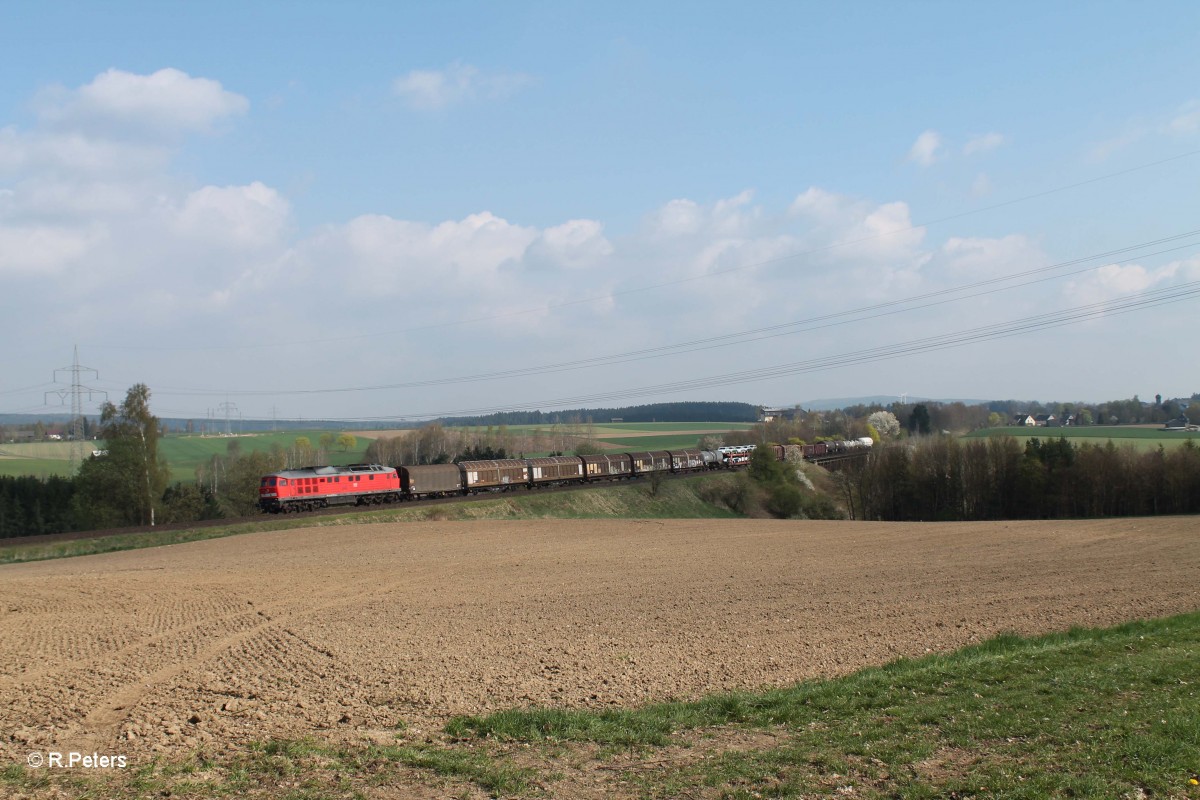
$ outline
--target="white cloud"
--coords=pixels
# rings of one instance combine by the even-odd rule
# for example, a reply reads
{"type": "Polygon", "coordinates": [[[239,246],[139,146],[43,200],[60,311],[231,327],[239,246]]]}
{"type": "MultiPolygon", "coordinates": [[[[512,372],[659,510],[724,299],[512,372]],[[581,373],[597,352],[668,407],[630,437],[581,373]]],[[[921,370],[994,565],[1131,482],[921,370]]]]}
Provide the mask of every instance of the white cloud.
{"type": "Polygon", "coordinates": [[[531,243],[523,257],[524,262],[533,269],[557,269],[580,270],[598,265],[613,253],[613,245],[603,234],[603,226],[597,220],[578,219],[545,229],[535,241],[531,243]]]}
{"type": "Polygon", "coordinates": [[[345,274],[340,280],[364,288],[368,287],[379,297],[422,290],[433,300],[461,292],[463,287],[469,287],[471,294],[480,289],[500,285],[501,270],[508,264],[518,261],[539,235],[536,229],[515,225],[486,211],[459,220],[445,221],[437,224],[397,219],[383,215],[364,215],[338,226],[330,226],[311,239],[296,246],[300,256],[320,270],[336,263],[345,274]]]}
{"type": "Polygon", "coordinates": [[[89,251],[106,238],[106,233],[102,226],[92,225],[79,228],[46,225],[32,226],[0,226],[0,274],[28,274],[48,278],[54,278],[72,265],[77,265],[89,251]]]}
{"type": "Polygon", "coordinates": [[[246,112],[250,104],[244,96],[223,89],[219,82],[204,78],[194,78],[177,69],[166,68],[149,75],[142,75],[111,69],[97,76],[92,82],[73,91],[57,87],[42,92],[37,103],[43,121],[76,129],[98,129],[123,135],[172,134],[210,130],[218,120],[246,112]]]}
{"type": "Polygon", "coordinates": [[[969,139],[963,147],[963,154],[967,156],[989,152],[1001,146],[1006,143],[1006,137],[999,133],[995,132],[975,136],[969,139]]]}
{"type": "Polygon", "coordinates": [[[1106,160],[1116,153],[1145,138],[1149,132],[1148,128],[1139,125],[1127,128],[1124,132],[1094,144],[1088,150],[1087,157],[1093,161],[1102,161],[1106,160]]]}
{"type": "Polygon", "coordinates": [[[51,171],[61,174],[82,174],[94,175],[158,171],[170,161],[170,150],[164,147],[109,140],[76,132],[21,132],[12,126],[0,129],[0,173],[17,173],[29,171],[51,171]]]}
{"type": "Polygon", "coordinates": [[[1183,269],[1187,269],[1189,262],[1177,261],[1152,270],[1138,264],[1110,264],[1098,267],[1079,280],[1068,282],[1063,293],[1077,304],[1088,304],[1102,302],[1123,296],[1140,293],[1172,279],[1183,269]]]}
{"type": "Polygon", "coordinates": [[[0,222],[21,220],[92,221],[111,218],[135,212],[144,207],[146,197],[153,194],[155,187],[146,181],[135,179],[122,180],[116,176],[106,176],[92,180],[82,181],[68,177],[59,178],[52,175],[28,179],[19,183],[17,189],[0,192],[6,198],[0,205],[0,222]]]}
{"type": "Polygon", "coordinates": [[[393,92],[406,100],[410,107],[422,110],[436,110],[476,99],[493,100],[505,99],[529,83],[532,79],[525,74],[496,72],[486,73],[471,65],[455,61],[443,70],[414,70],[393,80],[393,92]]]}
{"type": "Polygon", "coordinates": [[[942,147],[942,136],[933,130],[926,130],[917,137],[908,154],[908,160],[918,164],[923,167],[929,167],[938,159],[938,152],[942,147]]]}
{"type": "Polygon", "coordinates": [[[1086,154],[1092,161],[1104,161],[1119,151],[1143,140],[1164,137],[1184,138],[1193,136],[1200,132],[1200,101],[1189,100],[1169,115],[1157,114],[1149,118],[1138,118],[1127,121],[1121,132],[1090,146],[1086,154]]]}
{"type": "Polygon", "coordinates": [[[973,181],[970,190],[972,196],[977,198],[989,195],[992,191],[992,183],[990,177],[985,173],[979,173],[973,181]]]}
{"type": "Polygon", "coordinates": [[[685,236],[697,233],[703,223],[703,214],[699,205],[693,201],[686,199],[676,199],[670,201],[650,216],[650,224],[652,231],[656,234],[667,237],[685,236]]]}
{"type": "Polygon", "coordinates": [[[925,235],[925,228],[913,225],[907,203],[893,202],[879,205],[812,187],[794,199],[788,214],[814,224],[806,237],[811,246],[830,253],[830,257],[840,259],[866,260],[878,264],[910,264],[925,257],[918,251],[925,235]]]}
{"type": "Polygon", "coordinates": [[[289,203],[275,190],[258,181],[247,186],[205,187],[188,194],[174,221],[174,230],[183,236],[203,240],[212,245],[240,248],[260,248],[276,242],[286,223],[290,212],[289,203]]]}
{"type": "Polygon", "coordinates": [[[1024,235],[1011,234],[1000,238],[964,237],[949,237],[941,248],[941,262],[953,277],[971,279],[989,277],[1035,269],[1046,264],[1046,257],[1037,244],[1024,235]]]}
{"type": "Polygon", "coordinates": [[[1167,124],[1166,129],[1169,133],[1179,136],[1189,136],[1200,132],[1200,101],[1193,100],[1185,104],[1167,124]]]}

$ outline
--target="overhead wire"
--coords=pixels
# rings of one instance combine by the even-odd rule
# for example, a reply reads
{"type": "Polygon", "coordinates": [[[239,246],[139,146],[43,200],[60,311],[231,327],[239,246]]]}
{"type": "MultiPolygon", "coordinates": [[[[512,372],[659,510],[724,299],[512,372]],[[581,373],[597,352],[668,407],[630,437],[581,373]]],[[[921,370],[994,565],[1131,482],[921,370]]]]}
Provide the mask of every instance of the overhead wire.
{"type": "Polygon", "coordinates": [[[493,406],[364,417],[338,417],[345,422],[419,421],[444,417],[473,416],[512,411],[532,410],[629,399],[638,396],[678,393],[727,385],[753,382],[798,374],[821,371],[954,348],[1057,328],[1109,316],[1116,316],[1200,298],[1200,280],[1183,284],[988,325],[818,358],[658,384],[563,397],[493,406]]]}
{"type": "Polygon", "coordinates": [[[498,410],[519,410],[606,401],[648,394],[674,393],[767,379],[846,366],[961,346],[987,340],[1000,339],[1089,320],[1102,316],[1123,314],[1200,297],[1200,280],[1187,284],[1105,303],[1099,303],[974,329],[887,346],[787,364],[636,388],[556,399],[550,402],[542,401],[482,409],[459,410],[441,413],[431,416],[459,416],[494,412],[498,410]]]}
{"type": "Polygon", "coordinates": [[[185,351],[246,350],[281,347],[291,347],[360,340],[427,331],[543,313],[563,308],[616,299],[627,296],[731,274],[869,242],[975,215],[1068,191],[1188,158],[1200,154],[1200,148],[1162,159],[981,207],[869,235],[836,242],[784,255],[676,279],[529,308],[458,320],[373,332],[272,342],[257,341],[228,345],[209,345],[160,347],[141,345],[92,344],[92,348],[101,349],[181,352],[185,351]]]}
{"type": "MultiPolygon", "coordinates": [[[[297,396],[423,388],[549,374],[601,366],[607,366],[737,345],[894,315],[1024,287],[1041,282],[1069,277],[1090,271],[1091,267],[956,297],[947,297],[974,289],[998,285],[1021,278],[1059,271],[1066,268],[1200,235],[1200,229],[1186,232],[1053,264],[856,308],[743,331],[602,356],[485,373],[374,385],[309,389],[193,390],[167,388],[158,390],[157,394],[171,396],[297,396]],[[919,305],[909,305],[924,300],[935,300],[919,305]]],[[[1185,249],[1196,243],[1189,243],[1110,263],[1119,264],[1185,249]]]]}

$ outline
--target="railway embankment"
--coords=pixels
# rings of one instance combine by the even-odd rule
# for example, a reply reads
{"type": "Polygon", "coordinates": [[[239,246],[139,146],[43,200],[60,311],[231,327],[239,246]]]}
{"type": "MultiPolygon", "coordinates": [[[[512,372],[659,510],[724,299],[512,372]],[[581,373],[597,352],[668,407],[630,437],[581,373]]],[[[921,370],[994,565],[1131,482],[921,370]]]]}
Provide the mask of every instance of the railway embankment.
{"type": "Polygon", "coordinates": [[[595,486],[501,492],[447,500],[405,504],[372,510],[290,516],[266,516],[216,525],[123,531],[84,538],[64,538],[39,537],[39,541],[26,543],[16,539],[0,542],[0,564],[52,559],[161,546],[258,532],[385,522],[410,522],[539,519],[681,519],[734,518],[742,516],[721,502],[720,484],[736,475],[701,475],[666,479],[656,483],[646,480],[595,486]]]}

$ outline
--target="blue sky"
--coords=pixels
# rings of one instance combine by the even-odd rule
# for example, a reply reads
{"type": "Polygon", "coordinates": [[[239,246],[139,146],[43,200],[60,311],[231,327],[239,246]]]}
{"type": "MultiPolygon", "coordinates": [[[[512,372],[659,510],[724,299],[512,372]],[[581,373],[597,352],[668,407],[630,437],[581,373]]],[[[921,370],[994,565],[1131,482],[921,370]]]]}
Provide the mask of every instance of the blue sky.
{"type": "Polygon", "coordinates": [[[707,399],[787,404],[819,397],[885,394],[1078,400],[1197,392],[1181,357],[1194,339],[1197,299],[1176,293],[1200,278],[1200,236],[1149,245],[1200,228],[1200,7],[1193,3],[915,4],[218,3],[13,4],[7,8],[0,96],[0,331],[23,343],[0,383],[0,412],[40,411],[53,368],[69,364],[73,345],[116,399],[133,381],[150,384],[160,415],[199,416],[228,399],[246,415],[390,417],[512,407],[707,399]],[[1131,313],[1094,313],[1067,326],[927,353],[905,344],[1149,292],[1175,302],[1131,313]],[[765,339],[735,334],[982,283],[1001,291],[961,290],[955,301],[882,316],[860,312],[839,325],[765,339]],[[733,337],[725,347],[553,371],[537,368],[714,338],[733,337]],[[1049,280],[1021,287],[1004,277],[1138,245],[1142,248],[1043,273],[1049,280]],[[851,355],[887,343],[898,350],[867,362],[851,355]],[[446,383],[450,379],[517,370],[523,375],[446,383]]]}

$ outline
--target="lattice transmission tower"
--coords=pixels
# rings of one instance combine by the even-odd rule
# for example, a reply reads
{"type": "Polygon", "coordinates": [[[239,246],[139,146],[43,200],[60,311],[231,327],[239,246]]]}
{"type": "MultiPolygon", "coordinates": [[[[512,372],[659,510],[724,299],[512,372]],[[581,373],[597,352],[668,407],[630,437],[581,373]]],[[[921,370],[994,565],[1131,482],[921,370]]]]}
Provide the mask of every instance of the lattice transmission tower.
{"type": "Polygon", "coordinates": [[[236,404],[226,401],[218,405],[219,410],[224,413],[225,425],[225,436],[232,436],[232,432],[231,423],[232,415],[237,414],[241,416],[236,404]]]}
{"type": "Polygon", "coordinates": [[[58,383],[58,373],[63,372],[71,372],[70,387],[66,389],[47,391],[44,396],[56,395],[64,405],[69,395],[71,405],[70,442],[69,446],[71,475],[75,474],[80,464],[84,438],[83,400],[85,394],[90,402],[95,395],[102,395],[106,401],[108,392],[83,385],[81,377],[81,373],[93,373],[96,380],[100,377],[97,370],[79,365],[78,348],[76,344],[72,365],[54,370],[53,382],[58,383]]]}

